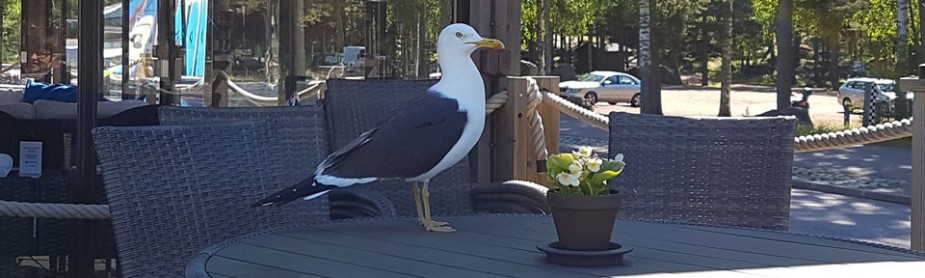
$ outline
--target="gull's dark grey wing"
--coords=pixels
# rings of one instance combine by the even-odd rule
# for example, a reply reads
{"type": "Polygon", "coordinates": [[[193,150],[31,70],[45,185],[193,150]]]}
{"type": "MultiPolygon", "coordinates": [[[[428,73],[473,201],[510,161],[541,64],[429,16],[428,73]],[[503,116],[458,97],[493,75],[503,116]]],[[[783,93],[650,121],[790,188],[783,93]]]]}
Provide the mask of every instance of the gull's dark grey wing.
{"type": "Polygon", "coordinates": [[[467,122],[467,116],[464,111],[460,111],[458,101],[444,97],[435,91],[429,91],[401,109],[396,110],[396,114],[377,127],[364,133],[347,145],[331,154],[319,167],[323,168],[321,175],[343,178],[407,178],[419,176],[436,166],[460,139],[467,122]]]}

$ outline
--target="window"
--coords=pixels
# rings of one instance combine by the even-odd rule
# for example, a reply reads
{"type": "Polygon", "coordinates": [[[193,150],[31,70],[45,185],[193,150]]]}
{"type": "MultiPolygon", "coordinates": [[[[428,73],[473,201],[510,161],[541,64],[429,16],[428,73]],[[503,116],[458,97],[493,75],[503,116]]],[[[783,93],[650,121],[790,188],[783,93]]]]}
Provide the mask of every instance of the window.
{"type": "Polygon", "coordinates": [[[855,89],[863,90],[865,88],[865,84],[864,82],[860,82],[854,81],[856,82],[850,82],[847,86],[848,88],[855,89]]]}
{"type": "Polygon", "coordinates": [[[606,78],[604,82],[605,85],[616,84],[620,84],[618,80],[619,76],[611,76],[607,78],[606,78]]]}
{"type": "Polygon", "coordinates": [[[601,82],[604,78],[604,76],[593,74],[588,74],[588,75],[581,79],[580,81],[586,81],[597,82],[601,82]]]}
{"type": "Polygon", "coordinates": [[[619,84],[624,85],[636,85],[637,83],[632,79],[626,76],[620,76],[620,80],[619,84]]]}

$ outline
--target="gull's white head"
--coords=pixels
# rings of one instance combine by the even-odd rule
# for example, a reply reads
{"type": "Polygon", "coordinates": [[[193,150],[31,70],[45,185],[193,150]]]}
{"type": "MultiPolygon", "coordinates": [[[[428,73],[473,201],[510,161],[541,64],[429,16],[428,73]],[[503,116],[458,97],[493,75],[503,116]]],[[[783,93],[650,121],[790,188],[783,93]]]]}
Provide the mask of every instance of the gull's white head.
{"type": "Polygon", "coordinates": [[[437,47],[438,57],[441,58],[449,56],[460,56],[469,58],[472,52],[481,47],[500,49],[504,49],[504,45],[500,40],[489,38],[484,38],[477,33],[470,25],[459,23],[449,25],[442,30],[438,38],[437,47]]]}

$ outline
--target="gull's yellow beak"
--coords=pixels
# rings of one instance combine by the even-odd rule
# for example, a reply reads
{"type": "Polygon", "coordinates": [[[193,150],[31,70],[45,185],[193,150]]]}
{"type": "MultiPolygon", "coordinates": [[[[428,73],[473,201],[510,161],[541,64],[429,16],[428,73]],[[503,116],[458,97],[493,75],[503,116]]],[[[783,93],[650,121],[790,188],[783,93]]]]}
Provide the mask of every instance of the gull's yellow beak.
{"type": "Polygon", "coordinates": [[[496,49],[503,49],[505,48],[504,44],[500,40],[491,38],[484,38],[483,40],[473,43],[475,44],[479,47],[482,47],[496,49]]]}

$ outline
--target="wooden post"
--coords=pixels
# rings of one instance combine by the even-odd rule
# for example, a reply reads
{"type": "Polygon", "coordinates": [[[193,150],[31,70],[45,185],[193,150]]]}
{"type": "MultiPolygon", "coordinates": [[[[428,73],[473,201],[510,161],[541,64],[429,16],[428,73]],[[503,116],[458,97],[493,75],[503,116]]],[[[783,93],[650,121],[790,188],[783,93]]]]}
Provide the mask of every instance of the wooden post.
{"type": "MultiPolygon", "coordinates": [[[[542,119],[544,128],[546,147],[549,155],[555,154],[559,152],[560,112],[548,104],[540,103],[537,108],[542,119]]],[[[559,76],[536,76],[532,77],[537,81],[540,91],[546,91],[557,94],[559,93],[559,76]]],[[[536,166],[546,166],[534,164],[545,164],[545,161],[536,161],[531,153],[530,160],[534,165],[533,171],[535,178],[531,180],[540,184],[547,185],[546,172],[538,172],[536,166]]]]}
{"type": "Polygon", "coordinates": [[[865,85],[864,95],[865,93],[864,101],[863,105],[864,115],[862,119],[862,126],[866,127],[872,125],[877,124],[874,122],[876,118],[874,104],[873,106],[874,99],[873,82],[868,82],[865,85]]]}
{"type": "MultiPolygon", "coordinates": [[[[912,168],[913,175],[912,180],[911,213],[911,247],[912,249],[925,251],[925,120],[925,90],[918,90],[914,91],[917,95],[914,99],[913,114],[913,148],[912,153],[913,157],[912,168]]],[[[925,79],[925,65],[919,65],[919,80],[925,79]]]]}
{"type": "Polygon", "coordinates": [[[209,91],[205,91],[204,104],[211,107],[227,107],[229,102],[229,95],[228,76],[224,71],[218,70],[213,81],[207,84],[209,91]]]}
{"type": "MultiPolygon", "coordinates": [[[[502,82],[502,91],[507,91],[509,95],[507,103],[492,114],[495,118],[493,132],[493,161],[492,181],[504,181],[513,179],[530,181],[546,185],[545,171],[539,172],[539,164],[545,165],[545,161],[537,160],[532,141],[533,131],[530,126],[527,113],[527,107],[529,100],[527,93],[529,82],[526,77],[503,77],[502,82]]],[[[557,153],[558,147],[559,125],[559,112],[550,106],[540,104],[537,108],[543,121],[546,140],[546,148],[552,153],[557,153]]],[[[535,77],[541,90],[552,91],[558,91],[558,77],[535,77]]]]}
{"type": "Polygon", "coordinates": [[[525,113],[528,100],[526,93],[529,83],[527,79],[522,77],[501,77],[502,90],[506,90],[509,95],[508,102],[493,113],[494,121],[492,138],[493,146],[493,161],[491,181],[505,181],[514,179],[521,180],[535,180],[532,173],[536,173],[535,162],[533,167],[528,167],[527,159],[530,152],[528,148],[530,129],[525,113]]]}
{"type": "MultiPolygon", "coordinates": [[[[507,48],[503,50],[478,50],[473,56],[485,82],[486,90],[486,98],[501,91],[503,83],[500,76],[518,76],[520,72],[519,60],[520,56],[521,32],[521,0],[455,0],[454,21],[468,24],[478,31],[483,37],[491,37],[503,41],[507,48]]],[[[500,119],[500,111],[496,111],[494,115],[489,115],[483,135],[479,143],[470,154],[470,160],[474,182],[487,182],[491,180],[498,181],[492,172],[504,171],[495,166],[505,160],[502,156],[511,155],[515,152],[509,149],[504,150],[497,144],[505,139],[494,134],[503,128],[497,126],[498,121],[507,121],[500,119]]]]}
{"type": "Polygon", "coordinates": [[[920,250],[925,251],[925,120],[925,78],[925,64],[919,65],[919,78],[902,78],[900,81],[901,87],[916,94],[914,99],[913,110],[912,165],[911,216],[911,249],[920,250]]]}

